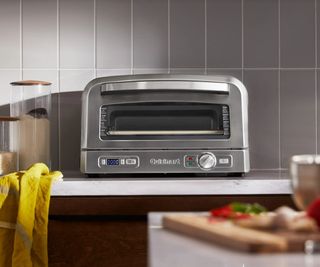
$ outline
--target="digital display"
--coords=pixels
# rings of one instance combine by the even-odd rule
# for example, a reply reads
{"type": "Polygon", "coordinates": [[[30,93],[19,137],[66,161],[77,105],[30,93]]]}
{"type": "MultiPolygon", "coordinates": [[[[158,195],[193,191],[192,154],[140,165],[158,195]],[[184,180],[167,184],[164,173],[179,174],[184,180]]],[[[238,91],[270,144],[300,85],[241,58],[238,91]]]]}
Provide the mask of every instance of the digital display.
{"type": "Polygon", "coordinates": [[[108,166],[112,166],[119,165],[119,159],[107,159],[107,164],[108,166]]]}

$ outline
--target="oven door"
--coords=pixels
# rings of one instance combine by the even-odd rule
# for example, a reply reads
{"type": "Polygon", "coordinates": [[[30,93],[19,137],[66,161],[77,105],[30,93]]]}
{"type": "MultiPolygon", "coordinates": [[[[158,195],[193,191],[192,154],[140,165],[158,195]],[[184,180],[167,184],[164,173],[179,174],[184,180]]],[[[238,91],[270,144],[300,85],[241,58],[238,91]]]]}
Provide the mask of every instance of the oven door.
{"type": "Polygon", "coordinates": [[[100,140],[165,140],[172,139],[179,140],[183,139],[187,140],[200,139],[228,139],[230,135],[229,109],[228,105],[220,104],[199,103],[189,102],[154,102],[150,103],[131,103],[108,105],[102,105],[100,111],[100,140]]]}

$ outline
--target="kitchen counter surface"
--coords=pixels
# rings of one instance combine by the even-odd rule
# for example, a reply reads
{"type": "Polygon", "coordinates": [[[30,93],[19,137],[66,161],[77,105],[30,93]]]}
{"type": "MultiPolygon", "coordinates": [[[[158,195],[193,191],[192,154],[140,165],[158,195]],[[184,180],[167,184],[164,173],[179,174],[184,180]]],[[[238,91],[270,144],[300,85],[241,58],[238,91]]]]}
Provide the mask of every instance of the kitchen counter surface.
{"type": "Polygon", "coordinates": [[[320,265],[320,255],[307,255],[303,253],[252,254],[230,250],[222,247],[176,233],[163,229],[161,221],[164,213],[150,213],[148,217],[148,241],[149,246],[148,251],[149,267],[174,267],[178,266],[189,267],[199,266],[204,267],[208,266],[213,267],[217,266],[240,267],[255,266],[266,267],[274,266],[289,267],[315,267],[320,265]]]}
{"type": "Polygon", "coordinates": [[[243,177],[190,177],[186,178],[182,177],[174,177],[170,178],[166,177],[138,178],[134,177],[128,178],[117,178],[113,177],[107,178],[87,178],[83,175],[78,173],[64,173],[64,181],[53,184],[52,193],[52,197],[67,196],[149,196],[192,195],[196,196],[215,195],[276,195],[291,194],[290,183],[287,172],[281,171],[253,171],[243,177]]]}

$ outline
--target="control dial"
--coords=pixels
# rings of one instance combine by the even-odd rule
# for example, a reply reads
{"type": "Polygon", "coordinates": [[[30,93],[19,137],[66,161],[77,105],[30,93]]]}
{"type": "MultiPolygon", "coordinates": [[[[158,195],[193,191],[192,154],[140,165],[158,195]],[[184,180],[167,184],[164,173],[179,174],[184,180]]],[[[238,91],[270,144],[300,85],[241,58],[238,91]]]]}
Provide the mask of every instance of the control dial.
{"type": "Polygon", "coordinates": [[[214,167],[215,167],[216,163],[216,157],[211,153],[205,153],[201,155],[200,154],[198,161],[198,165],[203,169],[208,170],[214,167]]]}

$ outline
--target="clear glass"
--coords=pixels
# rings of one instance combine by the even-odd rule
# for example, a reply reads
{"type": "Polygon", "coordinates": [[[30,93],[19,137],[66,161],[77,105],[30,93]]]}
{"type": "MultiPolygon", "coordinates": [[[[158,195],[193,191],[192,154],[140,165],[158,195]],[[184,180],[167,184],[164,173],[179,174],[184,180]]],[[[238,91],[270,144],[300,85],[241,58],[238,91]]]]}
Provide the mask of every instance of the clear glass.
{"type": "Polygon", "coordinates": [[[50,83],[35,81],[23,81],[21,82],[12,83],[11,98],[11,108],[10,106],[11,115],[19,118],[19,125],[16,129],[19,142],[18,157],[18,163],[19,169],[26,169],[35,163],[42,162],[46,164],[50,167],[51,163],[50,156],[50,126],[51,104],[51,88],[50,83]]]}
{"type": "Polygon", "coordinates": [[[11,127],[15,125],[14,124],[18,123],[13,120],[11,122],[10,118],[5,118],[1,117],[0,120],[0,175],[4,175],[13,172],[17,170],[17,147],[16,138],[12,135],[10,135],[11,127]]]}
{"type": "Polygon", "coordinates": [[[295,203],[299,209],[304,210],[317,198],[320,197],[320,155],[299,155],[291,157],[290,168],[291,181],[293,193],[293,199],[295,203]]]}

